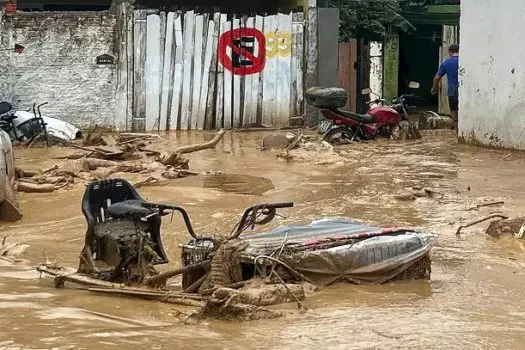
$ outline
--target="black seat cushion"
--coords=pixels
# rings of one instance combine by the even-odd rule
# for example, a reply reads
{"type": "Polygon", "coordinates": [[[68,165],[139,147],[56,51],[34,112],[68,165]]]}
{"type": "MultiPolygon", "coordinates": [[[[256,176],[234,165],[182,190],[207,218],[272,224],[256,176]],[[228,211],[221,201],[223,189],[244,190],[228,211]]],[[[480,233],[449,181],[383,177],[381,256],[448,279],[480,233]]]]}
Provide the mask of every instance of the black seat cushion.
{"type": "Polygon", "coordinates": [[[127,201],[118,202],[110,205],[106,212],[112,217],[117,218],[141,218],[149,215],[155,213],[155,210],[143,206],[144,201],[140,200],[125,200],[127,201]]]}
{"type": "Polygon", "coordinates": [[[376,122],[376,121],[375,117],[369,114],[360,114],[347,111],[338,108],[338,112],[343,116],[357,121],[363,124],[372,124],[376,122]]]}
{"type": "Polygon", "coordinates": [[[0,102],[0,115],[8,112],[12,109],[12,105],[10,103],[6,102],[0,102]]]}

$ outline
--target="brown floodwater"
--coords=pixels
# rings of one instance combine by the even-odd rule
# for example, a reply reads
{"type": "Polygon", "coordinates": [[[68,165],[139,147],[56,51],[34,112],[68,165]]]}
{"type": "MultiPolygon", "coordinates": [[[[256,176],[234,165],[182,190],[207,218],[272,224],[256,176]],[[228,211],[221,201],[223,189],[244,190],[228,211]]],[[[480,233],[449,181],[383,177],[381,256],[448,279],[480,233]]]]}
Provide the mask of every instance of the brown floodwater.
{"type": "MultiPolygon", "coordinates": [[[[18,223],[0,223],[1,235],[9,235],[8,241],[30,245],[21,264],[0,266],[0,349],[7,349],[285,349],[525,349],[525,242],[511,238],[495,240],[482,235],[485,225],[467,229],[460,239],[454,235],[459,225],[499,210],[511,216],[523,215],[525,211],[525,156],[516,153],[506,158],[507,152],[459,146],[450,132],[424,133],[424,139],[416,142],[378,142],[348,146],[333,153],[328,150],[298,151],[292,163],[278,158],[275,151],[260,152],[257,148],[263,133],[229,133],[216,149],[189,155],[191,170],[262,176],[271,180],[274,188],[261,196],[241,194],[204,187],[200,177],[176,180],[164,187],[144,187],[139,190],[148,200],[177,204],[187,208],[198,233],[228,233],[245,207],[256,203],[293,200],[297,206],[282,212],[288,218],[276,220],[273,225],[306,221],[325,216],[343,216],[378,225],[409,225],[434,234],[432,281],[400,282],[376,286],[337,285],[317,292],[306,300],[308,311],[303,314],[293,312],[281,319],[239,323],[213,321],[191,326],[177,322],[176,314],[181,308],[156,302],[99,295],[72,288],[54,289],[49,278],[40,279],[34,267],[46,257],[65,266],[75,266],[83,244],[86,225],[80,209],[83,186],[51,194],[20,194],[24,219],[18,223]],[[395,201],[393,195],[413,186],[429,187],[444,194],[443,198],[422,198],[412,202],[395,201]],[[504,199],[505,206],[468,210],[479,203],[504,199]]],[[[71,151],[62,149],[16,150],[17,164],[27,169],[47,168],[57,162],[51,158],[71,151]]],[[[163,222],[163,241],[171,260],[170,267],[177,266],[180,252],[177,244],[189,240],[179,220],[163,222]]],[[[172,148],[178,145],[202,141],[204,134],[171,134],[155,147],[172,148]]]]}

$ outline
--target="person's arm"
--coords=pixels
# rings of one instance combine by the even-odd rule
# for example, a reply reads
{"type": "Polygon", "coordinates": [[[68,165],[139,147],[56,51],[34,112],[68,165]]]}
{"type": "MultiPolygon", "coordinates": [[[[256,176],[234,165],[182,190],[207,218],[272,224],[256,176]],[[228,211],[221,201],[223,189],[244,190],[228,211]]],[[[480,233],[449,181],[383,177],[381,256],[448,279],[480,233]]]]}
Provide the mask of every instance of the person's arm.
{"type": "Polygon", "coordinates": [[[433,80],[432,91],[433,94],[437,94],[442,77],[446,74],[445,63],[445,62],[441,64],[438,71],[433,80]]]}

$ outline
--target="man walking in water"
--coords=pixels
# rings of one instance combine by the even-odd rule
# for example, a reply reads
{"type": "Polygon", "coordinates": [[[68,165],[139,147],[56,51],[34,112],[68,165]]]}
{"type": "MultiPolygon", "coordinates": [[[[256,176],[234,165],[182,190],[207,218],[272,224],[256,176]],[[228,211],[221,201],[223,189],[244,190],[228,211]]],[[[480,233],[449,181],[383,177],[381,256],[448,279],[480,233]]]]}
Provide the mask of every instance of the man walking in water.
{"type": "Polygon", "coordinates": [[[458,121],[459,99],[459,81],[458,77],[459,65],[459,45],[454,44],[449,47],[449,52],[450,58],[441,63],[438,71],[433,81],[432,94],[435,95],[438,93],[438,88],[443,76],[447,75],[448,84],[448,88],[447,90],[449,103],[453,124],[453,129],[458,131],[458,121]]]}

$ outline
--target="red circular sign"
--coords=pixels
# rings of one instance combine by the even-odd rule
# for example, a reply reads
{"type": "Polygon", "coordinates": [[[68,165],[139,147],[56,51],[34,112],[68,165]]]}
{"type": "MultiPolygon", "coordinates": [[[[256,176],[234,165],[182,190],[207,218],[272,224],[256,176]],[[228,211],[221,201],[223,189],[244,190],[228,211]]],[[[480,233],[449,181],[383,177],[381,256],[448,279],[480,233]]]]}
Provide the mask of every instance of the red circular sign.
{"type": "Polygon", "coordinates": [[[239,28],[223,33],[220,38],[218,47],[219,51],[219,60],[222,65],[236,75],[247,75],[259,73],[263,70],[266,62],[266,43],[264,35],[261,31],[253,28],[239,28]],[[257,47],[257,56],[255,52],[257,47]]]}

